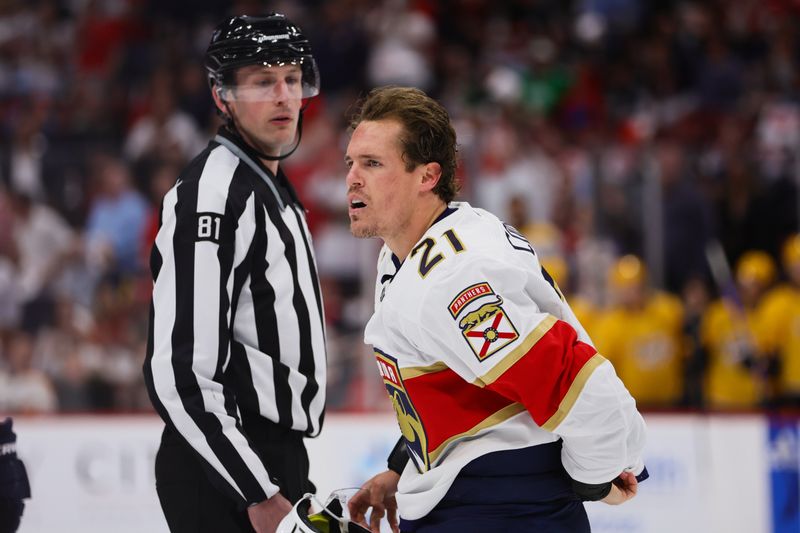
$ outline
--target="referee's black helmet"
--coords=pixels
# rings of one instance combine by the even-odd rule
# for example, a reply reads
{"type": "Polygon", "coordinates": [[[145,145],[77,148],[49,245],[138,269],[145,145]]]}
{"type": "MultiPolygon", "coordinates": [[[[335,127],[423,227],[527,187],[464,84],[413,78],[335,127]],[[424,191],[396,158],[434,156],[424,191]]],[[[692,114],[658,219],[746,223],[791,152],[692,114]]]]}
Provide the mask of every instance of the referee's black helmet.
{"type": "Polygon", "coordinates": [[[238,68],[251,65],[280,66],[292,64],[300,66],[302,74],[303,98],[315,97],[319,92],[320,82],[319,73],[309,42],[298,26],[279,13],[273,13],[263,16],[233,16],[220,23],[215,29],[205,55],[205,65],[211,85],[219,87],[233,85],[232,75],[238,68]]]}

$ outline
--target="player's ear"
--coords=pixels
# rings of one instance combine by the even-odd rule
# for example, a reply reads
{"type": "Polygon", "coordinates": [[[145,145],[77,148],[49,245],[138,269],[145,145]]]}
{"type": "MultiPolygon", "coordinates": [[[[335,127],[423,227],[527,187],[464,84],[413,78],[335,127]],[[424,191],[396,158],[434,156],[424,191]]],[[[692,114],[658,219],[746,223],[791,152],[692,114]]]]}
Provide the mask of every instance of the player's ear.
{"type": "Polygon", "coordinates": [[[440,164],[436,162],[432,162],[424,165],[424,172],[421,183],[421,190],[426,191],[432,190],[436,185],[441,177],[442,170],[440,164]]]}

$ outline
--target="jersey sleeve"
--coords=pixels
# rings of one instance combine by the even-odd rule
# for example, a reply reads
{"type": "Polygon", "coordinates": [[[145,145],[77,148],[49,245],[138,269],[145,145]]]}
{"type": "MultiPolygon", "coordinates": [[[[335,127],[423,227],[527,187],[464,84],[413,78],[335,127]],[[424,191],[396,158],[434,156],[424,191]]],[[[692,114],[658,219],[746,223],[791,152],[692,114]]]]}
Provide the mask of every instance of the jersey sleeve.
{"type": "Polygon", "coordinates": [[[237,414],[234,393],[225,383],[224,370],[230,355],[230,319],[232,295],[232,272],[237,251],[247,247],[252,235],[244,235],[244,229],[230,212],[223,177],[231,178],[237,160],[223,152],[213,152],[207,167],[217,169],[218,173],[181,183],[166,195],[163,203],[161,225],[156,238],[151,260],[154,280],[147,359],[144,368],[145,380],[151,400],[165,423],[175,430],[209,466],[210,479],[222,492],[230,495],[240,506],[264,500],[278,492],[256,452],[243,432],[237,414]],[[206,177],[215,180],[213,186],[203,182],[206,177]]]}
{"type": "Polygon", "coordinates": [[[589,342],[580,325],[571,323],[574,317],[555,289],[536,270],[513,266],[494,259],[483,258],[479,261],[463,261],[435,282],[421,305],[417,341],[422,352],[435,355],[464,380],[523,405],[538,426],[563,438],[562,461],[568,473],[576,480],[585,483],[607,483],[626,469],[638,474],[644,469],[641,457],[644,441],[644,424],[633,399],[617,377],[612,366],[589,342]]]}

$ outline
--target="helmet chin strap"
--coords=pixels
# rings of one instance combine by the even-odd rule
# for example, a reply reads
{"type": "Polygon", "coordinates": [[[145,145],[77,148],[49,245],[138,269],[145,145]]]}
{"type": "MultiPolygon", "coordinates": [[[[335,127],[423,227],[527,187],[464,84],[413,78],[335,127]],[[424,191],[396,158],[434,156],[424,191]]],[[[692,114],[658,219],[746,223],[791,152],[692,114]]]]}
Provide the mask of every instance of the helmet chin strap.
{"type": "Polygon", "coordinates": [[[299,146],[302,136],[303,114],[308,105],[308,101],[303,105],[299,111],[296,139],[294,145],[290,151],[279,156],[272,156],[264,153],[255,146],[245,140],[235,120],[234,115],[231,111],[227,100],[222,100],[227,112],[225,116],[228,128],[241,139],[261,158],[270,161],[280,161],[288,157],[294,153],[299,146]]]}

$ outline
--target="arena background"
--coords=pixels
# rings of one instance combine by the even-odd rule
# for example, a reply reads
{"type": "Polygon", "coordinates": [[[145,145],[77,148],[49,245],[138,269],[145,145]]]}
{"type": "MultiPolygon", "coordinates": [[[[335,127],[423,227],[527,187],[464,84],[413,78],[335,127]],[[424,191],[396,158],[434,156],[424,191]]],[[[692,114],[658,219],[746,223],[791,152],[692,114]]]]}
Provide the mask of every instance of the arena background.
{"type": "MultiPolygon", "coordinates": [[[[650,427],[647,462],[652,475],[635,501],[619,508],[589,505],[594,532],[800,532],[800,500],[797,397],[784,383],[799,354],[770,328],[793,315],[795,336],[800,335],[800,304],[777,313],[755,311],[776,291],[796,291],[783,260],[786,240],[798,232],[800,165],[800,3],[794,0],[678,1],[610,0],[356,0],[257,2],[118,0],[7,0],[0,3],[0,412],[14,417],[20,452],[30,471],[33,492],[21,532],[166,531],[153,488],[152,460],[160,426],[148,402],[141,377],[150,284],[147,258],[157,223],[158,203],[184,164],[202,149],[218,125],[201,64],[212,27],[227,14],[281,11],[300,24],[311,40],[321,70],[322,94],[310,102],[301,146],[285,165],[307,209],[319,261],[329,338],[329,414],[321,437],[310,443],[315,478],[323,497],[334,488],[357,485],[379,468],[398,433],[362,332],[370,311],[377,241],[353,240],[348,231],[344,184],[347,117],[356,99],[372,87],[391,83],[421,87],[445,103],[458,129],[462,199],[491,210],[526,234],[595,339],[613,356],[608,332],[620,327],[614,313],[632,281],[646,285],[645,302],[669,302],[669,320],[656,312],[652,329],[671,323],[662,343],[650,342],[641,357],[663,368],[669,391],[648,396],[658,385],[636,394],[650,427]],[[715,357],[733,359],[753,377],[755,393],[726,402],[711,394],[715,357]],[[732,311],[731,343],[708,325],[721,307],[732,311]],[[641,258],[647,276],[626,278],[619,259],[631,255],[641,258]],[[748,323],[750,314],[761,316],[767,335],[748,323]],[[750,286],[738,275],[743,264],[752,277],[750,286]]],[[[634,369],[622,377],[633,391],[640,383],[634,369]]]]}

